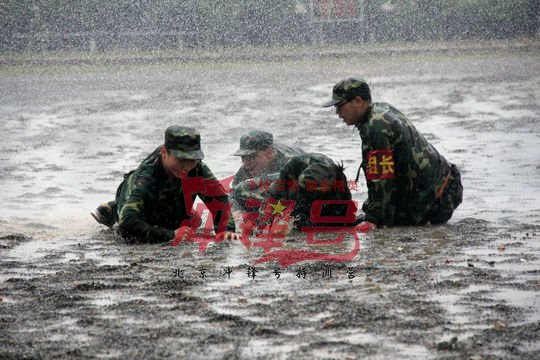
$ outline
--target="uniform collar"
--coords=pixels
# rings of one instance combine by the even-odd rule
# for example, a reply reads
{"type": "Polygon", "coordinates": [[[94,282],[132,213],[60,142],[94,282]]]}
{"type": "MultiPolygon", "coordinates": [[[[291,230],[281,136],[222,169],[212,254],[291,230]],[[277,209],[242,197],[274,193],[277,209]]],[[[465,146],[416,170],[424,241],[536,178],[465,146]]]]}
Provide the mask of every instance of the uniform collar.
{"type": "Polygon", "coordinates": [[[365,114],[364,115],[360,121],[355,124],[355,126],[359,129],[368,121],[371,115],[373,108],[374,104],[372,103],[366,110],[365,114]]]}
{"type": "Polygon", "coordinates": [[[162,181],[168,182],[172,182],[169,180],[171,180],[168,174],[164,168],[162,161],[162,157],[159,153],[154,162],[154,169],[155,169],[154,173],[156,177],[162,181]]]}

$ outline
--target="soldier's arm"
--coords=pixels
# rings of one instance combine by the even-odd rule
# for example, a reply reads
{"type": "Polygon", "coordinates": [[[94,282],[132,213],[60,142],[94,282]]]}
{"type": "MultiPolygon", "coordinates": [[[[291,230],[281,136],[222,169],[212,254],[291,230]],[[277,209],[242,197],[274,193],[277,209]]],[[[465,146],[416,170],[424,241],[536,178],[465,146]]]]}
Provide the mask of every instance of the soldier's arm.
{"type": "MultiPolygon", "coordinates": [[[[231,185],[231,189],[234,189],[238,184],[246,179],[247,179],[247,175],[245,171],[243,165],[237,172],[234,176],[231,185]]],[[[240,211],[241,209],[236,199],[235,198],[235,191],[230,191],[232,192],[228,195],[231,206],[233,211],[240,211]]]]}
{"type": "Polygon", "coordinates": [[[175,237],[174,231],[157,226],[153,226],[145,221],[142,215],[144,212],[145,204],[147,204],[150,196],[149,190],[143,180],[137,180],[134,187],[119,214],[119,227],[126,235],[135,237],[138,241],[156,243],[169,241],[175,237]]]}
{"type": "Polygon", "coordinates": [[[200,175],[205,183],[204,190],[203,192],[197,194],[206,205],[211,213],[214,220],[214,229],[216,234],[226,230],[234,232],[236,227],[232,213],[231,205],[228,194],[207,166],[203,163],[201,163],[200,175]]]}
{"type": "Polygon", "coordinates": [[[368,190],[368,198],[364,203],[362,209],[366,215],[364,219],[377,225],[393,225],[395,210],[396,182],[395,175],[395,157],[394,150],[390,134],[388,133],[389,129],[384,131],[379,128],[370,132],[367,157],[364,161],[366,162],[365,169],[366,182],[368,190]],[[383,173],[383,168],[380,164],[383,154],[387,160],[386,167],[393,161],[393,174],[383,173]],[[376,153],[377,149],[382,152],[376,153]]]}
{"type": "Polygon", "coordinates": [[[232,187],[236,186],[238,184],[248,178],[248,176],[243,166],[242,165],[234,176],[232,183],[232,187]]]}

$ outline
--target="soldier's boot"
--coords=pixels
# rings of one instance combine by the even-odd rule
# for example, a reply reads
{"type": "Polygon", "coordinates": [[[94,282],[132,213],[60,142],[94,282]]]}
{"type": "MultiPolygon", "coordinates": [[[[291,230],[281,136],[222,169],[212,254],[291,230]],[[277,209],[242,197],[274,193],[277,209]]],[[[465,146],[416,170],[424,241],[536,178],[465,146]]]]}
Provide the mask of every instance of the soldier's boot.
{"type": "Polygon", "coordinates": [[[110,228],[114,225],[116,221],[113,208],[114,202],[107,203],[103,203],[96,208],[91,214],[94,219],[99,223],[104,225],[110,228]]]}

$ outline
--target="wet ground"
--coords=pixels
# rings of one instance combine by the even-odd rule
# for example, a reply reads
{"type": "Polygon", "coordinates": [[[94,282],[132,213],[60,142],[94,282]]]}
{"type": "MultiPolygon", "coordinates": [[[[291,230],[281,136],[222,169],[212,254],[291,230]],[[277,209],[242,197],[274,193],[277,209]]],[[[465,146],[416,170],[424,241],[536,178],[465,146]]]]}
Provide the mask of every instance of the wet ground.
{"type": "MultiPolygon", "coordinates": [[[[8,65],[0,69],[0,189],[0,358],[273,358],[538,359],[540,353],[540,45],[534,43],[527,47],[476,51],[395,53],[383,57],[380,52],[270,61],[181,63],[94,65],[8,65]],[[462,168],[465,199],[447,226],[385,228],[359,237],[360,251],[350,262],[301,262],[281,269],[275,261],[256,265],[255,278],[247,273],[263,253],[253,237],[251,250],[239,241],[212,243],[204,253],[196,242],[171,245],[127,245],[112,232],[96,224],[88,213],[101,202],[112,198],[123,173],[135,167],[145,154],[162,141],[163,130],[172,123],[200,128],[207,163],[220,179],[235,173],[240,160],[232,155],[245,128],[262,128],[272,131],[278,140],[345,161],[347,176],[354,178],[361,154],[358,132],[344,125],[331,110],[320,108],[336,81],[350,74],[368,79],[375,101],[388,101],[405,113],[448,159],[462,168]]],[[[349,235],[338,245],[309,245],[304,233],[292,233],[281,247],[340,254],[353,250],[357,240],[349,235]]],[[[363,182],[353,196],[361,202],[366,196],[363,182]]]]}

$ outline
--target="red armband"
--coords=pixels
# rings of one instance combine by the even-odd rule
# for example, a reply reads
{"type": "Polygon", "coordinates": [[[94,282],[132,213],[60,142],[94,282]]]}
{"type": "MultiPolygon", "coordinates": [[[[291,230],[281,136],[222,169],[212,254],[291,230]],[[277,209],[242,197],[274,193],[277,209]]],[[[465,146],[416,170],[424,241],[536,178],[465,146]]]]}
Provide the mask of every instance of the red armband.
{"type": "Polygon", "coordinates": [[[376,150],[368,152],[368,157],[366,173],[366,180],[385,179],[396,179],[395,170],[395,163],[393,150],[387,149],[389,150],[376,150]]]}

